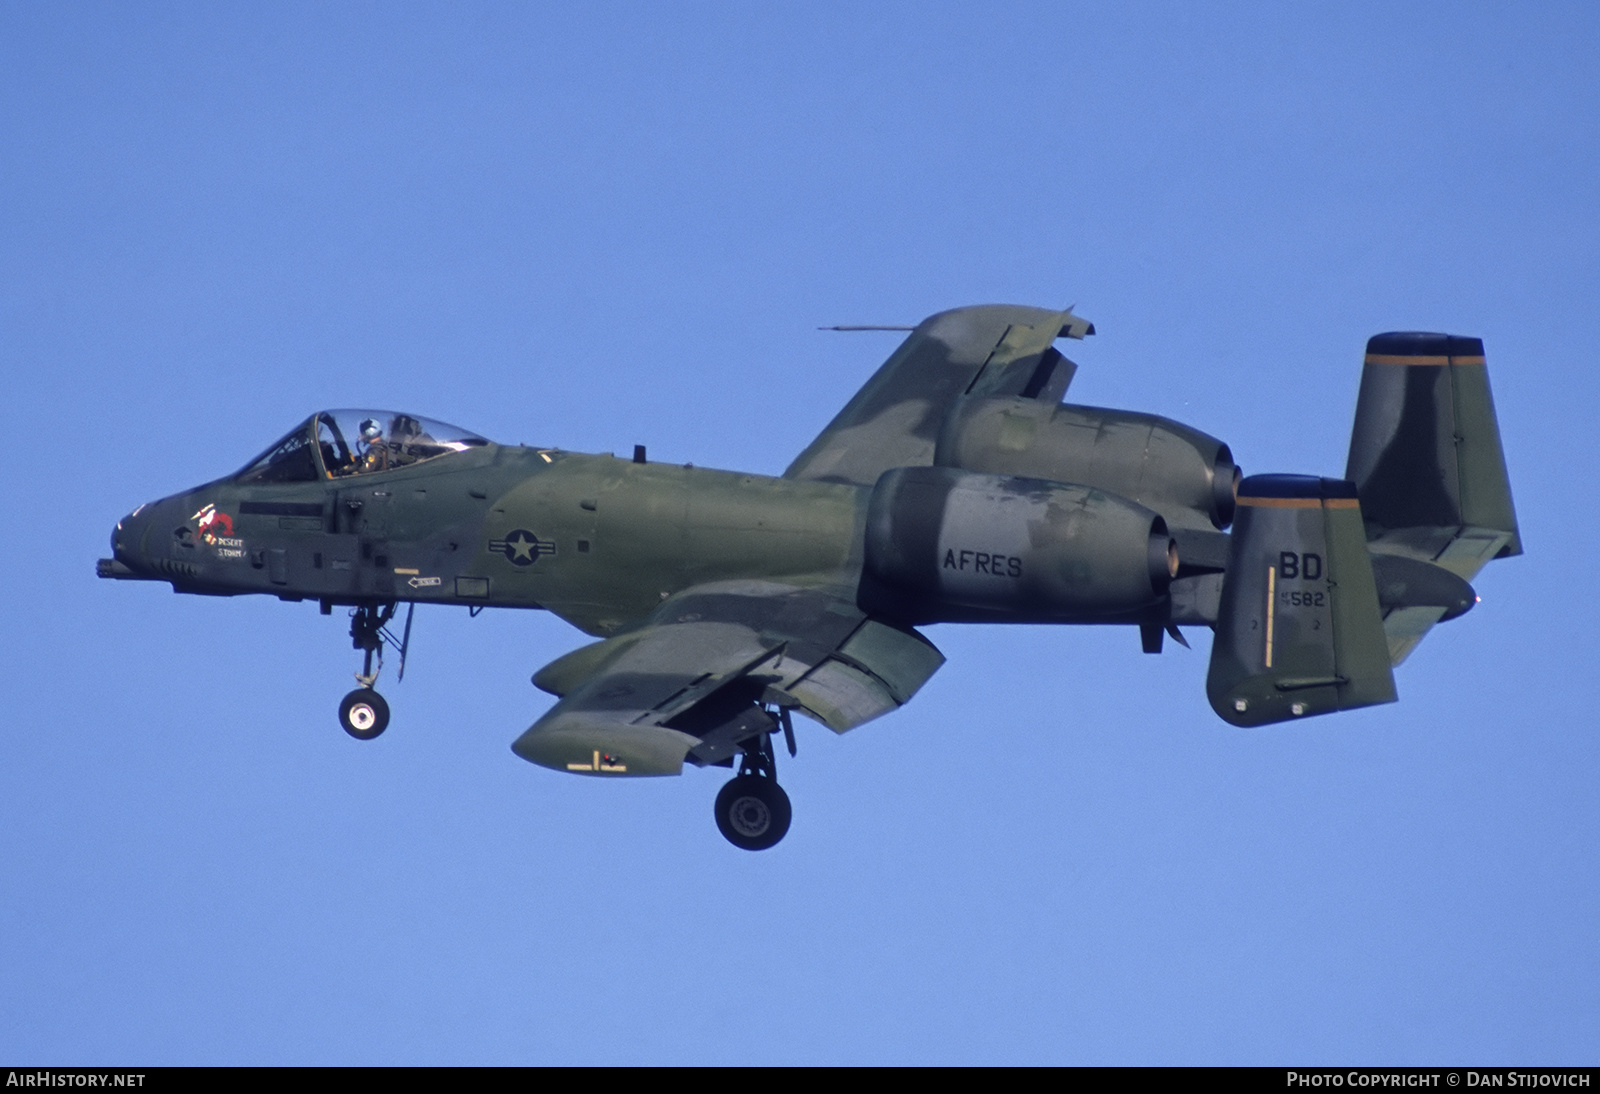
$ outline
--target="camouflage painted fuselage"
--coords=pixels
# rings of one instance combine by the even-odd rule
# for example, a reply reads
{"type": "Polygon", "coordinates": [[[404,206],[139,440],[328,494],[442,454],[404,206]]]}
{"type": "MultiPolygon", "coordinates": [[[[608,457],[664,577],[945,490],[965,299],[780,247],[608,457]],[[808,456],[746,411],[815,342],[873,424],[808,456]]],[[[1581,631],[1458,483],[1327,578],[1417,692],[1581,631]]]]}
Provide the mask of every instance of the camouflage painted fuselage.
{"type": "Polygon", "coordinates": [[[797,585],[854,588],[860,574],[862,534],[869,492],[864,488],[490,444],[427,463],[345,479],[252,485],[221,481],[143,507],[120,524],[113,539],[116,560],[135,573],[170,580],[178,591],[222,595],[257,592],[342,605],[395,600],[475,606],[545,608],[591,635],[604,636],[650,614],[666,597],[689,586],[728,578],[771,579],[797,585]]]}

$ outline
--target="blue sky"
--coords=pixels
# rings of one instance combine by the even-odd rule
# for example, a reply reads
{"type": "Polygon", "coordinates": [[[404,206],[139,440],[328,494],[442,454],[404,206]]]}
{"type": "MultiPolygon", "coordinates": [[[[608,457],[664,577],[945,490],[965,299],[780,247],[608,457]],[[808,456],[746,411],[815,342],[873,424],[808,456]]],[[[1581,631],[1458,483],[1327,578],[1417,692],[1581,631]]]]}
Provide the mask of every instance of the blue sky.
{"type": "Polygon", "coordinates": [[[1591,314],[1600,298],[1600,17],[1586,4],[146,5],[3,3],[0,10],[0,360],[10,421],[0,747],[0,1058],[31,1063],[993,1063],[1593,1063],[1600,1040],[1593,532],[1591,314]],[[755,856],[724,844],[709,814],[722,771],[600,785],[525,765],[508,745],[549,703],[527,677],[583,637],[542,614],[419,610],[406,681],[385,683],[396,721],[379,742],[352,742],[333,718],[357,662],[342,625],[308,604],[193,598],[93,578],[114,521],[137,504],[234,470],[314,408],[396,405],[497,439],[778,473],[893,348],[895,335],[818,333],[824,323],[909,323],[956,304],[1076,306],[1101,332],[1079,345],[1072,401],[1163,412],[1226,439],[1246,471],[1341,472],[1365,338],[1384,329],[1436,329],[1485,338],[1527,555],[1484,572],[1478,609],[1435,632],[1398,674],[1401,703],[1266,731],[1226,727],[1203,699],[1207,638],[1151,658],[1122,630],[933,627],[949,662],[907,709],[840,738],[808,722],[782,774],[797,816],[783,845],[755,856]]]}

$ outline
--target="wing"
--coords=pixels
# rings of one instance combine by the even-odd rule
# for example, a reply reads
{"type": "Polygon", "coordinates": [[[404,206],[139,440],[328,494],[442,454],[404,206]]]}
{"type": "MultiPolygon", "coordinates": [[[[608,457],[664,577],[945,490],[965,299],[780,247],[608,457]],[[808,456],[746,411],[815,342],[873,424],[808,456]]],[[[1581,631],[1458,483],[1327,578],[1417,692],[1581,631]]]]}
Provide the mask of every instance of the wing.
{"type": "Polygon", "coordinates": [[[1004,305],[987,305],[948,310],[925,319],[838,415],[784,473],[789,478],[872,485],[883,472],[895,467],[931,464],[940,429],[951,408],[964,397],[1024,395],[1058,403],[1077,367],[1052,348],[1056,337],[1081,338],[1094,332],[1094,326],[1070,312],[1004,305]]]}
{"type": "Polygon", "coordinates": [[[873,619],[834,592],[755,581],[732,581],[700,585],[672,596],[640,627],[576,650],[545,667],[533,677],[536,685],[563,698],[512,745],[517,755],[546,767],[582,773],[629,775],[679,774],[684,760],[701,765],[726,761],[751,736],[774,728],[765,706],[790,707],[842,732],[903,705],[944,661],[940,652],[918,633],[873,619]]]}

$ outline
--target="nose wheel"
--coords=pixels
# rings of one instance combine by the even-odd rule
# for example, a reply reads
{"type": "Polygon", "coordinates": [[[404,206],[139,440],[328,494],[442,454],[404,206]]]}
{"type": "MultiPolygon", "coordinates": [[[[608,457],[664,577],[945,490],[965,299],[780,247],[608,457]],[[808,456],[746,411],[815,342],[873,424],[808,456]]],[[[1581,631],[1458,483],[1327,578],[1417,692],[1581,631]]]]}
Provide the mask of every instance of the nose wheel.
{"type": "Polygon", "coordinates": [[[740,774],[723,786],[715,801],[714,814],[719,831],[735,846],[747,850],[764,850],[777,844],[788,831],[793,816],[789,797],[776,780],[775,763],[768,734],[762,733],[756,742],[746,748],[740,774]]]}
{"type": "Polygon", "coordinates": [[[370,688],[359,688],[347,694],[340,704],[339,713],[340,724],[349,735],[359,740],[371,740],[380,735],[387,727],[390,716],[388,704],[379,693],[370,688]]]}

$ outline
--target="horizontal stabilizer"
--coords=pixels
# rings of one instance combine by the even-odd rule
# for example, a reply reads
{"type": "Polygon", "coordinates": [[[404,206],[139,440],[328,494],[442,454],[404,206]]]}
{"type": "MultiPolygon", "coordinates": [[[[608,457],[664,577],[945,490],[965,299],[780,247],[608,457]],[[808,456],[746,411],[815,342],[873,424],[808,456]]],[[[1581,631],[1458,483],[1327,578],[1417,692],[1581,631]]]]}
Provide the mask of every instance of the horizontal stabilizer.
{"type": "Polygon", "coordinates": [[[1386,612],[1403,609],[1422,608],[1437,608],[1443,612],[1440,621],[1453,619],[1471,609],[1477,601],[1476,594],[1469,583],[1442,567],[1397,555],[1373,554],[1372,563],[1380,607],[1386,612]]]}

